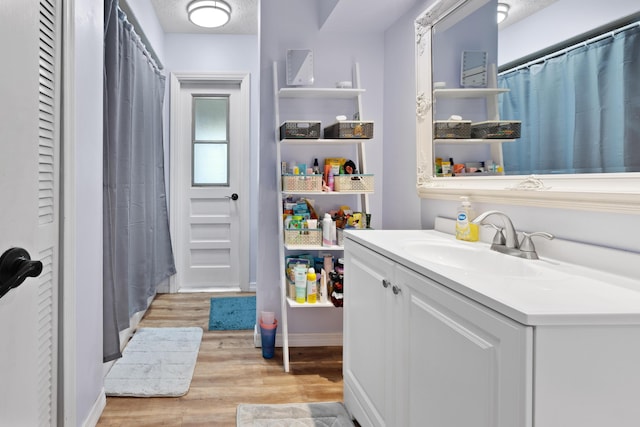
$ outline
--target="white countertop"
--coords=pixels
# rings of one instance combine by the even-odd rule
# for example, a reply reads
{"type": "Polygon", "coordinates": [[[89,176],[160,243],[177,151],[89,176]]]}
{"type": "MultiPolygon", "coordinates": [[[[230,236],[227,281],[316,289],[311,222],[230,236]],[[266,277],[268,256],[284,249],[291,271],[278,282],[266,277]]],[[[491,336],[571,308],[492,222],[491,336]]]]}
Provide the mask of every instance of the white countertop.
{"type": "MultiPolygon", "coordinates": [[[[361,244],[453,290],[514,320],[527,325],[640,324],[640,275],[633,278],[565,262],[548,259],[541,256],[541,260],[527,260],[491,251],[487,242],[459,242],[452,235],[433,230],[356,230],[345,233],[346,238],[361,244]],[[473,250],[485,250],[497,257],[509,257],[508,265],[514,267],[522,266],[525,271],[533,269],[536,274],[509,275],[477,272],[447,265],[437,261],[437,249],[439,244],[472,245],[473,250]],[[422,242],[423,248],[433,242],[433,261],[427,249],[418,254],[410,249],[410,242],[422,242]]],[[[496,265],[501,263],[504,259],[496,258],[496,265]]],[[[611,250],[607,249],[607,256],[611,256],[611,250]]]]}

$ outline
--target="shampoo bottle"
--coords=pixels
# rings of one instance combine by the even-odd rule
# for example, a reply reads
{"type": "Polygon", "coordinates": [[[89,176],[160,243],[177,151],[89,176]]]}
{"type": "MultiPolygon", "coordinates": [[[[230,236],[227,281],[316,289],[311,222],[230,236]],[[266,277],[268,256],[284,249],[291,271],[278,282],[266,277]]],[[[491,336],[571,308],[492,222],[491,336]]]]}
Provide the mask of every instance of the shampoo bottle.
{"type": "Polygon", "coordinates": [[[472,207],[467,197],[463,196],[461,199],[461,204],[458,209],[456,219],[456,238],[459,240],[474,242],[478,240],[478,226],[470,222],[476,218],[472,207]]]}
{"type": "Polygon", "coordinates": [[[307,276],[307,296],[306,294],[307,303],[317,303],[317,276],[313,267],[308,269],[307,276]]]}

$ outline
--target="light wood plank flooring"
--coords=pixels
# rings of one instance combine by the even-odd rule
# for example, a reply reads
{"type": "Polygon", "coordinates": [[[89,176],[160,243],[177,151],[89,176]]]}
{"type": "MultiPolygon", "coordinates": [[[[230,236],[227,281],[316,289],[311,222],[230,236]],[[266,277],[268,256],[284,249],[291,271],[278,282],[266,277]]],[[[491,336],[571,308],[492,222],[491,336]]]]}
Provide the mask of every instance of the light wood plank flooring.
{"type": "Polygon", "coordinates": [[[199,326],[203,328],[204,333],[192,382],[188,393],[183,397],[144,398],[108,397],[106,406],[97,426],[235,426],[236,407],[240,403],[277,403],[331,401],[343,401],[342,364],[342,347],[328,347],[290,348],[290,374],[283,371],[281,348],[276,348],[274,359],[263,359],[260,348],[255,348],[253,342],[253,331],[208,331],[209,301],[212,296],[230,296],[235,294],[190,293],[186,294],[162,294],[157,296],[138,327],[176,327],[199,326]]]}

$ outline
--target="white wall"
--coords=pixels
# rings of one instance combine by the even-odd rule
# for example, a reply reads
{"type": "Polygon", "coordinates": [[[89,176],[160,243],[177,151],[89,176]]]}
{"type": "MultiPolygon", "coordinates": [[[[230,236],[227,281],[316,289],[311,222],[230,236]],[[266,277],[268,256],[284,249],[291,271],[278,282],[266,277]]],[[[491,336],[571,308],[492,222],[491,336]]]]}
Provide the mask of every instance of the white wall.
{"type": "Polygon", "coordinates": [[[76,424],[81,425],[89,418],[96,402],[100,400],[103,386],[102,353],[102,308],[102,127],[103,35],[103,4],[92,0],[74,0],[75,9],[73,14],[75,29],[75,81],[75,118],[75,154],[76,160],[75,193],[75,217],[76,255],[74,272],[76,288],[76,397],[76,424]]]}
{"type": "MultiPolygon", "coordinates": [[[[376,174],[375,194],[370,197],[373,227],[380,227],[382,220],[382,164],[383,144],[380,135],[384,135],[383,116],[383,70],[383,39],[381,30],[374,34],[360,32],[356,23],[342,32],[324,32],[319,29],[318,9],[315,0],[269,0],[269,8],[262,7],[261,28],[261,68],[260,181],[259,207],[261,212],[258,242],[258,308],[280,313],[280,279],[277,231],[278,227],[276,186],[277,180],[274,103],[272,65],[277,60],[280,72],[279,85],[284,86],[285,53],[287,49],[313,49],[314,55],[315,87],[332,87],[337,81],[350,80],[353,63],[358,62],[360,66],[361,86],[367,90],[363,96],[363,119],[374,121],[374,138],[367,143],[367,173],[376,174]]],[[[327,316],[324,310],[295,310],[295,318],[289,322],[291,334],[314,331],[330,333],[342,331],[342,316],[327,316]]]]}

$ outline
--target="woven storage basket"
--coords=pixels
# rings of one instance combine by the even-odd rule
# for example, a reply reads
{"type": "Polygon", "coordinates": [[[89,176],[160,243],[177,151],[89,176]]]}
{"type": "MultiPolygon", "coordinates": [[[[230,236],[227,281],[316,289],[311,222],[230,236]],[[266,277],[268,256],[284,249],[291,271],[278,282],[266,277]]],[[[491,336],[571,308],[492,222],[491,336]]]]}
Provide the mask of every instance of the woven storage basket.
{"type": "Polygon", "coordinates": [[[489,139],[511,139],[520,138],[521,130],[521,121],[486,121],[484,122],[471,123],[471,134],[472,138],[489,139]]]}
{"type": "Polygon", "coordinates": [[[283,139],[287,138],[290,139],[318,139],[320,136],[320,132],[321,122],[317,121],[316,122],[304,121],[286,121],[280,127],[280,138],[283,139]]]}
{"type": "Polygon", "coordinates": [[[322,192],[322,175],[292,175],[288,174],[286,175],[282,175],[282,185],[283,191],[302,192],[322,192]]]}
{"type": "Polygon", "coordinates": [[[334,178],[334,190],[344,192],[374,192],[374,175],[370,174],[351,175],[347,174],[337,175],[334,178]]]}
{"type": "Polygon", "coordinates": [[[285,244],[291,246],[322,246],[322,229],[285,229],[284,232],[285,240],[285,244]]]}
{"type": "Polygon", "coordinates": [[[441,121],[434,121],[434,138],[439,139],[469,139],[471,136],[471,121],[457,120],[445,120],[441,121]]]}
{"type": "Polygon", "coordinates": [[[344,138],[353,139],[369,139],[373,137],[373,121],[341,121],[324,128],[324,138],[331,138],[340,139],[344,138]]]}

